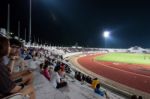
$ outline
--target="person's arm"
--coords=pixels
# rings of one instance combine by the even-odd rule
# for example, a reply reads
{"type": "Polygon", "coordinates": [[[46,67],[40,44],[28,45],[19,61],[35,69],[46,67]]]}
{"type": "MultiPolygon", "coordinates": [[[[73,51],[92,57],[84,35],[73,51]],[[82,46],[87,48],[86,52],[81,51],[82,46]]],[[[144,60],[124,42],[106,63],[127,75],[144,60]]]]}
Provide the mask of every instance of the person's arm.
{"type": "Polygon", "coordinates": [[[20,59],[20,65],[21,71],[25,70],[25,61],[22,59],[20,59]]]}
{"type": "Polygon", "coordinates": [[[18,90],[22,88],[18,87],[16,87],[16,84],[11,80],[13,79],[11,79],[9,74],[10,74],[6,66],[5,65],[1,65],[0,68],[1,66],[0,71],[0,83],[1,87],[0,85],[0,90],[2,93],[3,94],[8,94],[13,92],[14,93],[18,91],[18,90]]]}
{"type": "Polygon", "coordinates": [[[59,75],[58,73],[56,77],[58,77],[56,79],[57,83],[61,83],[61,80],[59,75]]]}
{"type": "Polygon", "coordinates": [[[12,74],[15,62],[15,59],[11,58],[13,59],[10,59],[9,64],[8,62],[7,66],[10,72],[10,74],[12,74]]]}
{"type": "Polygon", "coordinates": [[[16,93],[22,90],[24,88],[20,86],[15,86],[11,91],[10,93],[16,93]]]}
{"type": "Polygon", "coordinates": [[[95,89],[95,93],[99,94],[100,96],[104,96],[105,93],[99,89],[95,89]]]}

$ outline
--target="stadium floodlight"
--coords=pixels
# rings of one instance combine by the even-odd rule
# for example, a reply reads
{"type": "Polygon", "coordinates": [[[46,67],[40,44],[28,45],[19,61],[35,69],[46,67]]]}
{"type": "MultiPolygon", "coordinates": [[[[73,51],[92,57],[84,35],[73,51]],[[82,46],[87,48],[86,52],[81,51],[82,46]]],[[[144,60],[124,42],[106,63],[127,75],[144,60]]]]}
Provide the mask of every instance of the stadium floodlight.
{"type": "Polygon", "coordinates": [[[106,38],[109,38],[110,34],[110,32],[108,31],[104,31],[103,35],[105,39],[106,38]]]}
{"type": "Polygon", "coordinates": [[[104,31],[103,34],[105,46],[106,49],[107,45],[106,47],[107,44],[107,40],[110,36],[110,32],[108,31],[104,31]]]}

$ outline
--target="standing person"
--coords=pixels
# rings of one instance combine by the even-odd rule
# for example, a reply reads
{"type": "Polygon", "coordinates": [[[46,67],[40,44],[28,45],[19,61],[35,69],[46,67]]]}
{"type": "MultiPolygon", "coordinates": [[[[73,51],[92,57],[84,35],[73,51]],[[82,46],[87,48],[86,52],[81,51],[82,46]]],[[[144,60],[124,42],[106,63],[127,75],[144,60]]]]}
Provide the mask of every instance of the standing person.
{"type": "MultiPolygon", "coordinates": [[[[9,41],[8,39],[4,37],[0,37],[0,93],[2,96],[3,97],[16,93],[18,93],[18,92],[23,94],[24,96],[29,95],[30,97],[30,99],[35,99],[35,95],[33,86],[32,85],[24,86],[23,84],[19,85],[16,85],[14,81],[12,81],[10,73],[8,67],[4,65],[3,61],[3,57],[9,55],[10,50],[10,46],[9,41]]],[[[12,65],[14,62],[12,58],[12,60],[12,65]]]]}

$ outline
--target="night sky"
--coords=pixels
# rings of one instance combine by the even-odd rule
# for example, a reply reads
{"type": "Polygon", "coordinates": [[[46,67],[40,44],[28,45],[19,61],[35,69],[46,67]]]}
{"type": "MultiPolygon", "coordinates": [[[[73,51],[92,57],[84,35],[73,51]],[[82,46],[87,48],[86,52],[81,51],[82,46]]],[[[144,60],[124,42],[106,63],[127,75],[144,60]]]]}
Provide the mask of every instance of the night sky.
{"type": "MultiPolygon", "coordinates": [[[[64,46],[68,46],[75,45],[76,42],[78,45],[86,47],[97,47],[104,48],[104,39],[102,35],[103,31],[107,30],[111,32],[110,38],[107,39],[107,47],[112,48],[128,48],[135,45],[140,46],[144,48],[150,48],[150,3],[146,0],[140,0],[142,1],[136,0],[32,0],[32,37],[35,36],[37,42],[37,37],[44,42],[49,43],[53,45],[64,46]]],[[[10,27],[10,31],[15,33],[17,36],[17,24],[19,19],[21,23],[21,37],[24,38],[24,28],[26,27],[28,31],[29,23],[29,0],[1,0],[0,5],[0,27],[6,28],[7,18],[7,4],[10,3],[11,9],[10,27]]]]}

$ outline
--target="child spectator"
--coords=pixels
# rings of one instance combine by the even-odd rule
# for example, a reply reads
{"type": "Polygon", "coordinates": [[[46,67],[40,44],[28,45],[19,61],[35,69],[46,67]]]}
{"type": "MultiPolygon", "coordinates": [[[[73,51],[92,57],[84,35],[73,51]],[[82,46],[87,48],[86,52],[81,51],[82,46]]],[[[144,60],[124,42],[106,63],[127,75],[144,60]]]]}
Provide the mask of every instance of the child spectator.
{"type": "Polygon", "coordinates": [[[95,89],[94,90],[95,93],[99,94],[99,95],[104,97],[105,95],[107,99],[108,99],[108,97],[105,91],[102,91],[100,88],[100,84],[97,84],[95,89]]]}

